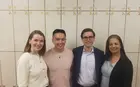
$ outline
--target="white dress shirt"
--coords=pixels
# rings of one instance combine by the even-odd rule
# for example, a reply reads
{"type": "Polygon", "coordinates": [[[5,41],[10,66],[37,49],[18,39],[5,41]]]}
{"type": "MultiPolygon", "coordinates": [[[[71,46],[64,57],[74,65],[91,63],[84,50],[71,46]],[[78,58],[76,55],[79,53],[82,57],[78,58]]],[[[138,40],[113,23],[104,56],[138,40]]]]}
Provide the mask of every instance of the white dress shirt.
{"type": "Polygon", "coordinates": [[[27,53],[23,53],[18,61],[17,68],[17,81],[18,87],[44,87],[48,86],[48,82],[49,84],[48,80],[47,71],[47,67],[45,63],[45,62],[41,56],[29,53],[25,52],[27,53]]]}
{"type": "Polygon", "coordinates": [[[81,60],[81,64],[79,78],[78,83],[81,85],[86,87],[87,85],[87,87],[90,86],[94,85],[96,83],[95,80],[96,82],[95,68],[95,56],[93,52],[93,49],[92,52],[87,52],[83,51],[82,57],[81,60]]]}

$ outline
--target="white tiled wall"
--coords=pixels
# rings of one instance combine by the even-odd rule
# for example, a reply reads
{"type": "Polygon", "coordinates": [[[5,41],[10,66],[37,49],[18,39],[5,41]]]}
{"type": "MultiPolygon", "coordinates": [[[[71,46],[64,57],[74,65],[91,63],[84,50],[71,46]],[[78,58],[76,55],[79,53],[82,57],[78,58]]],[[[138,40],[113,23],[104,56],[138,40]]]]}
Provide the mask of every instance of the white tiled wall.
{"type": "Polygon", "coordinates": [[[73,48],[82,44],[80,37],[80,34],[83,29],[88,27],[93,29],[96,33],[96,39],[95,46],[103,50],[104,50],[107,37],[112,34],[119,34],[124,42],[125,49],[129,58],[130,58],[133,64],[134,68],[133,83],[133,87],[140,87],[140,82],[139,84],[140,76],[140,21],[140,0],[0,0],[0,57],[0,87],[2,84],[6,87],[11,87],[15,86],[17,82],[16,79],[16,63],[23,50],[28,37],[29,33],[36,29],[40,30],[45,34],[46,38],[47,49],[53,47],[51,40],[52,35],[52,31],[57,28],[62,28],[66,30],[67,36],[67,42],[66,47],[73,48]]]}

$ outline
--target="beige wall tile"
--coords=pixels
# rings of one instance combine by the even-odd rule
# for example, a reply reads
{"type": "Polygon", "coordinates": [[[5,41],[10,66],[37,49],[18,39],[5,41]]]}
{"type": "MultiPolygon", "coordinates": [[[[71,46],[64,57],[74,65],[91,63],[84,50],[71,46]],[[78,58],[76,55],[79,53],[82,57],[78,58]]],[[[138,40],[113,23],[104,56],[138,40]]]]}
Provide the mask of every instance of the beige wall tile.
{"type": "Polygon", "coordinates": [[[62,0],[62,10],[76,10],[77,4],[77,0],[62,0]]]}
{"type": "Polygon", "coordinates": [[[12,9],[12,4],[11,1],[13,0],[3,0],[5,1],[1,0],[0,1],[0,10],[8,10],[12,9]]]}
{"type": "Polygon", "coordinates": [[[109,15],[106,14],[106,12],[98,12],[97,15],[94,15],[94,23],[93,21],[94,25],[93,26],[96,34],[95,47],[97,47],[102,50],[106,49],[105,48],[105,44],[108,36],[108,27],[109,19],[109,15]]]}
{"type": "Polygon", "coordinates": [[[113,12],[113,13],[110,17],[110,22],[109,35],[113,34],[117,34],[121,37],[122,41],[124,39],[124,35],[125,23],[125,14],[124,16],[122,12],[113,12]]]}
{"type": "Polygon", "coordinates": [[[126,0],[111,0],[111,9],[114,10],[125,10],[126,8],[126,0]]]}
{"type": "Polygon", "coordinates": [[[140,29],[140,19],[139,21],[140,17],[140,14],[139,16],[137,12],[131,12],[130,15],[127,15],[126,22],[125,37],[125,41],[124,41],[126,52],[138,52],[139,43],[140,29]]]}
{"type": "Polygon", "coordinates": [[[2,80],[4,86],[5,84],[5,87],[14,87],[12,86],[16,85],[16,80],[15,65],[15,61],[14,52],[0,52],[1,58],[0,57],[1,62],[1,66],[2,76],[2,80]]]}
{"type": "Polygon", "coordinates": [[[16,13],[14,15],[14,32],[15,36],[14,34],[15,38],[15,51],[23,51],[29,35],[29,25],[28,16],[25,11],[16,11],[16,13]]]}
{"type": "Polygon", "coordinates": [[[48,12],[46,10],[46,13],[49,13],[46,15],[46,40],[47,50],[53,47],[52,40],[52,34],[54,29],[60,28],[60,16],[59,12],[48,11],[48,12]]]}
{"type": "Polygon", "coordinates": [[[127,4],[128,2],[127,7],[131,9],[129,10],[139,10],[140,8],[139,9],[140,5],[140,0],[127,0],[127,4]]]}
{"type": "Polygon", "coordinates": [[[81,12],[78,16],[78,24],[77,37],[77,46],[83,45],[82,41],[81,40],[81,36],[80,36],[83,29],[86,28],[92,28],[93,16],[94,15],[90,15],[90,12],[81,12]]]}
{"type": "Polygon", "coordinates": [[[44,1],[46,0],[29,0],[29,10],[44,10],[44,1]]]}
{"type": "Polygon", "coordinates": [[[62,27],[66,32],[67,36],[67,40],[66,45],[68,48],[72,48],[71,49],[76,47],[76,32],[77,34],[76,29],[76,22],[77,24],[76,19],[76,15],[73,14],[73,12],[70,12],[64,11],[64,14],[62,16],[62,27]]]}
{"type": "Polygon", "coordinates": [[[79,7],[80,7],[80,8],[77,9],[79,9],[79,11],[81,7],[81,9],[82,10],[93,10],[93,1],[95,0],[78,0],[78,7],[79,7]]]}
{"type": "Polygon", "coordinates": [[[12,14],[9,14],[9,11],[0,11],[0,31],[1,29],[0,36],[0,51],[14,51],[14,42],[13,39],[14,41],[13,36],[13,27],[12,18],[12,14]]]}
{"type": "Polygon", "coordinates": [[[31,11],[29,12],[30,18],[30,32],[32,32],[34,30],[41,30],[44,34],[45,32],[45,24],[44,11],[31,11]]]}
{"type": "Polygon", "coordinates": [[[60,9],[61,5],[60,7],[61,0],[45,0],[45,6],[46,10],[60,10],[60,9]]]}
{"type": "Polygon", "coordinates": [[[137,74],[137,70],[138,66],[137,68],[138,60],[138,53],[127,53],[128,58],[130,59],[133,65],[133,76],[132,87],[135,87],[136,83],[137,74]]]}
{"type": "Polygon", "coordinates": [[[97,10],[108,10],[110,5],[110,0],[95,0],[94,5],[94,6],[96,9],[97,10]],[[102,3],[102,4],[101,5],[101,3],[102,3]]]}
{"type": "Polygon", "coordinates": [[[28,0],[13,0],[13,9],[16,10],[28,10],[28,0]]]}

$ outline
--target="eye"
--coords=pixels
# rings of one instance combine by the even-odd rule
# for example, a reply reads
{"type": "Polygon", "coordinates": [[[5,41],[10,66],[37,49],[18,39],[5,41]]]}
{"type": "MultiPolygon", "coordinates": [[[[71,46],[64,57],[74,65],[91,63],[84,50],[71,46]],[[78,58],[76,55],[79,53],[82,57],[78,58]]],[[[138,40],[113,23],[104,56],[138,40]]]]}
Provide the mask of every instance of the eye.
{"type": "Polygon", "coordinates": [[[39,40],[35,39],[33,40],[37,42],[39,40]]]}
{"type": "Polygon", "coordinates": [[[40,42],[44,42],[44,40],[40,40],[40,42]]]}

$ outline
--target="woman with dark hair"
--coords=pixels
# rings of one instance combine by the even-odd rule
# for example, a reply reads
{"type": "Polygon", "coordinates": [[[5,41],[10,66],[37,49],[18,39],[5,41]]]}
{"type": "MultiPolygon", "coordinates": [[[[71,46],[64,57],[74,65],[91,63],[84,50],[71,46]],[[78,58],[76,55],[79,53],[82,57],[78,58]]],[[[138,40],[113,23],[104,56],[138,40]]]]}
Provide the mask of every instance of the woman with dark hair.
{"type": "Polygon", "coordinates": [[[117,35],[112,35],[110,36],[109,36],[106,43],[105,56],[106,60],[103,65],[101,69],[102,74],[101,87],[131,87],[133,74],[133,66],[131,62],[126,55],[123,44],[121,38],[117,35]]]}
{"type": "Polygon", "coordinates": [[[30,34],[25,47],[24,49],[24,53],[21,55],[18,61],[17,68],[17,79],[18,87],[47,87],[48,85],[48,84],[47,67],[43,58],[44,55],[46,50],[46,42],[44,34],[40,31],[39,30],[35,30],[30,34]]]}

